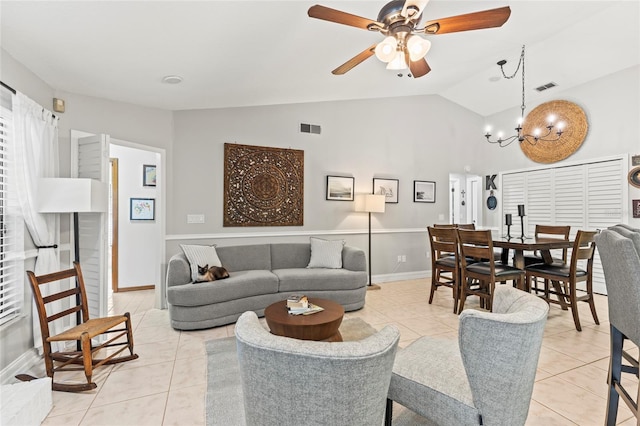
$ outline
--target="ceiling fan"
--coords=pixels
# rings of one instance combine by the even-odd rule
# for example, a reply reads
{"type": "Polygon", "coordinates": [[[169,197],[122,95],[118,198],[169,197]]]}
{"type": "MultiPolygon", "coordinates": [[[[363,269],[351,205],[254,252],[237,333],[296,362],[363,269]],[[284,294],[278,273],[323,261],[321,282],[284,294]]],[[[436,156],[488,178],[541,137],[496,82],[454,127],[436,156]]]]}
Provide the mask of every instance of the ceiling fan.
{"type": "Polygon", "coordinates": [[[419,23],[428,0],[393,0],[386,4],[380,11],[376,21],[319,5],[312,6],[308,11],[309,17],[378,32],[386,36],[382,41],[369,47],[332,71],[333,75],[342,75],[373,55],[387,64],[387,69],[402,70],[409,68],[414,78],[425,76],[431,69],[424,57],[432,43],[419,35],[435,35],[503,26],[511,14],[510,7],[504,7],[427,21],[420,28],[419,23]]]}

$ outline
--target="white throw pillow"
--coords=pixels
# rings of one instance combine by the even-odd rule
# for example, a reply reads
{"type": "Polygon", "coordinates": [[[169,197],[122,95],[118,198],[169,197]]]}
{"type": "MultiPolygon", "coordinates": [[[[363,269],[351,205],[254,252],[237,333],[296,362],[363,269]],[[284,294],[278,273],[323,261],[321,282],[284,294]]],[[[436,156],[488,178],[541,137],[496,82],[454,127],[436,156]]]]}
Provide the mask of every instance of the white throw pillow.
{"type": "Polygon", "coordinates": [[[326,268],[337,269],[342,268],[342,249],[345,244],[345,240],[326,240],[314,237],[310,237],[311,253],[310,261],[307,268],[326,268]]]}
{"type": "Polygon", "coordinates": [[[181,244],[180,246],[182,249],[190,264],[191,274],[192,281],[196,281],[198,276],[198,266],[203,266],[208,265],[208,267],[217,266],[222,266],[221,262],[218,256],[214,245],[210,246],[196,245],[187,245],[181,244]]]}

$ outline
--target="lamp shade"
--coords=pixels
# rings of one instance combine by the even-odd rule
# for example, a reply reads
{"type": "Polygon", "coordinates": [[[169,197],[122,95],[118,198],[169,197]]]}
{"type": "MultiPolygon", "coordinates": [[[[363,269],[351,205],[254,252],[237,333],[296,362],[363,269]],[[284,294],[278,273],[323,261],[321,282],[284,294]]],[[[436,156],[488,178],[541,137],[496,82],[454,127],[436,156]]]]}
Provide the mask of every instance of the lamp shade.
{"type": "Polygon", "coordinates": [[[107,212],[108,189],[107,184],[94,179],[76,178],[40,178],[38,182],[37,204],[39,213],[61,213],[84,212],[107,212]]]}
{"type": "Polygon", "coordinates": [[[365,194],[356,194],[355,199],[355,211],[359,212],[382,213],[385,211],[385,195],[365,194]]]}

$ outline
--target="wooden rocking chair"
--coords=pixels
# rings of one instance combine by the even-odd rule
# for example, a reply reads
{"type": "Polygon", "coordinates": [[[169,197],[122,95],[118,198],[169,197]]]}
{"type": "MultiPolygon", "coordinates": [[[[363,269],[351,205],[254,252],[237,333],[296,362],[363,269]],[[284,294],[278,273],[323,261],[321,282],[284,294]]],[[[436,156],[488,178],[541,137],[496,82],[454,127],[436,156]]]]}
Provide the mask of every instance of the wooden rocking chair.
{"type": "MultiPolygon", "coordinates": [[[[89,315],[84,281],[79,263],[74,262],[74,268],[66,270],[38,276],[31,271],[27,272],[36,304],[40,323],[47,376],[51,377],[53,390],[70,392],[91,390],[97,387],[96,383],[92,382],[92,375],[93,369],[103,365],[117,363],[137,359],[138,355],[133,353],[133,336],[129,312],[123,315],[89,319],[89,315]],[[49,323],[58,319],[71,315],[75,316],[76,312],[81,312],[82,316],[81,323],[56,335],[51,335],[49,323]],[[40,286],[56,281],[65,280],[74,277],[77,283],[76,287],[43,297],[40,286]],[[54,373],[65,371],[83,371],[86,377],[87,383],[57,383],[54,379],[54,373]],[[46,304],[61,299],[71,300],[71,307],[55,313],[47,311],[46,304]],[[64,351],[52,352],[51,342],[67,342],[77,341],[77,351],[64,351]],[[95,352],[108,348],[121,346],[103,359],[97,359],[92,358],[95,352]],[[106,341],[94,347],[92,343],[93,338],[108,333],[116,333],[114,337],[107,338],[106,341]],[[117,357],[121,352],[128,348],[130,354],[117,357]],[[113,330],[113,328],[124,323],[124,327],[113,330]],[[123,341],[115,342],[124,337],[123,341]]],[[[31,376],[22,374],[15,377],[26,382],[35,378],[31,376]]]]}

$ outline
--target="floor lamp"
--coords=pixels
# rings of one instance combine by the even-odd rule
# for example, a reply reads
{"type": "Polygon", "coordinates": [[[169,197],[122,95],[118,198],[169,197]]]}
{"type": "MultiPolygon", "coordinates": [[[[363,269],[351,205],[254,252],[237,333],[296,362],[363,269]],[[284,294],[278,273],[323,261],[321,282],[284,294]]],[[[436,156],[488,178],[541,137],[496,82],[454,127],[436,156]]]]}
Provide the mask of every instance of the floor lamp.
{"type": "Polygon", "coordinates": [[[368,289],[380,289],[380,287],[372,284],[372,269],[371,264],[372,260],[371,249],[371,213],[384,213],[385,209],[385,195],[365,194],[357,194],[355,201],[355,212],[364,212],[368,213],[368,275],[369,273],[368,289]]]}
{"type": "MultiPolygon", "coordinates": [[[[38,212],[43,213],[73,213],[74,257],[75,262],[80,262],[79,251],[79,226],[78,213],[102,213],[107,211],[108,185],[95,179],[79,178],[41,178],[38,182],[38,212]]],[[[77,324],[81,324],[80,312],[77,312],[76,318],[77,324]]],[[[79,305],[79,295],[76,295],[76,301],[79,305]]]]}

